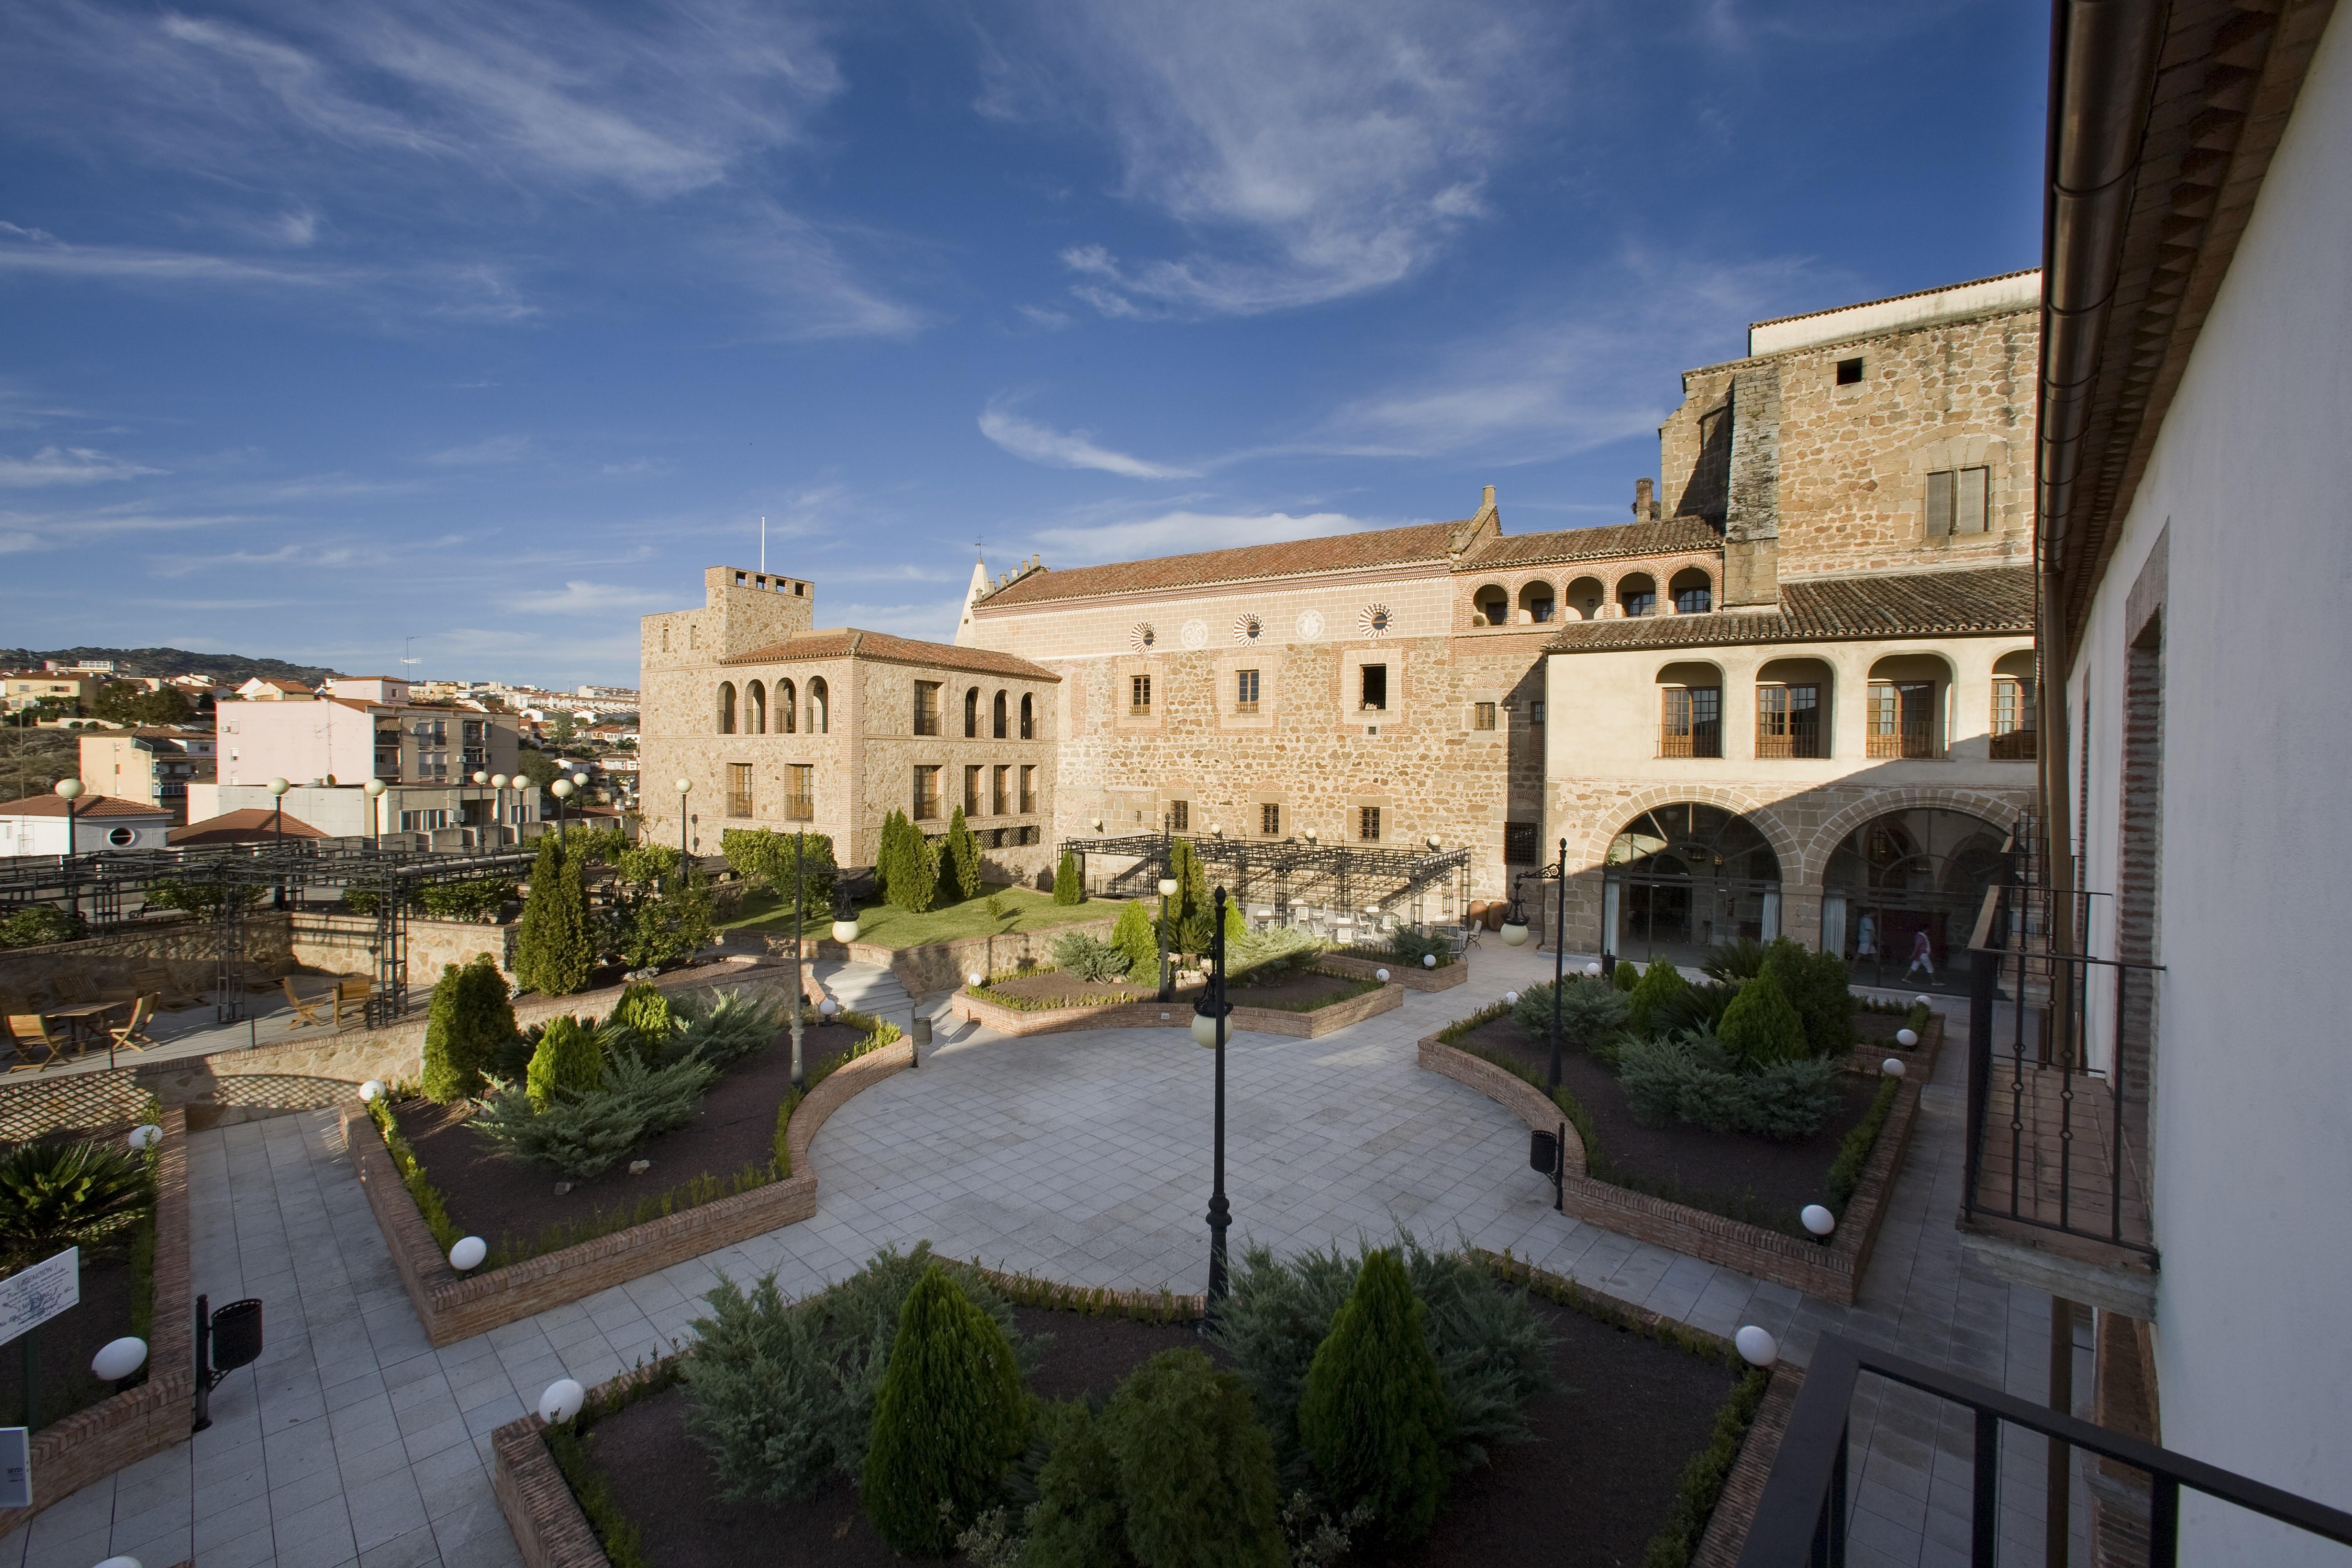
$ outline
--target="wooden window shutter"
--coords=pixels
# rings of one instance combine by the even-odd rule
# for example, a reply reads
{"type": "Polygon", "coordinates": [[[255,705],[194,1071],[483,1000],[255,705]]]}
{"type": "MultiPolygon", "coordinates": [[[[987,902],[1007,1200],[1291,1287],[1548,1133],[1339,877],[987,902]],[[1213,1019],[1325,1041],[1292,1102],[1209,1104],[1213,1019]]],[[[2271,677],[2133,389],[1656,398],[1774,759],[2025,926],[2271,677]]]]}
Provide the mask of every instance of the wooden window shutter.
{"type": "Polygon", "coordinates": [[[1955,505],[1955,475],[1952,470],[1931,472],[1927,479],[1927,511],[1926,532],[1928,538],[1948,537],[1952,531],[1955,505]]]}
{"type": "Polygon", "coordinates": [[[1971,533],[1986,531],[1988,524],[1989,468],[1979,467],[1959,470],[1958,477],[1957,515],[1953,526],[1954,532],[1971,533]]]}

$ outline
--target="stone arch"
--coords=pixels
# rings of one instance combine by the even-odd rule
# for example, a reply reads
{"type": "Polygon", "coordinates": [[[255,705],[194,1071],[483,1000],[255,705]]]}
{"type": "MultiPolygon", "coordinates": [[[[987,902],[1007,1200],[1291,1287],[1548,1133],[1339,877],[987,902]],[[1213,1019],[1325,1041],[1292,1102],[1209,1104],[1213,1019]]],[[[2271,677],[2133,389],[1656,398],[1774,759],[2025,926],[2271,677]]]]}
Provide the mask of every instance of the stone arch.
{"type": "Polygon", "coordinates": [[[1025,692],[1021,699],[1019,713],[1019,738],[1024,741],[1034,739],[1034,694],[1025,692]]]}
{"type": "Polygon", "coordinates": [[[809,734],[824,734],[829,732],[829,690],[827,683],[822,677],[813,677],[808,680],[809,734]]]}
{"type": "Polygon", "coordinates": [[[1750,790],[1721,784],[1664,784],[1637,791],[1612,803],[1586,829],[1580,864],[1571,863],[1571,871],[1598,869],[1604,862],[1609,847],[1626,824],[1645,812],[1666,805],[1686,803],[1714,805],[1746,817],[1755,825],[1780,860],[1783,886],[1798,882],[1791,869],[1801,864],[1799,843],[1774,809],[1775,801],[1750,790]]]}
{"type": "Polygon", "coordinates": [[[1516,596],[1518,609],[1528,624],[1545,624],[1553,620],[1558,615],[1558,600],[1552,584],[1547,578],[1536,577],[1523,582],[1516,596]]]}
{"type": "Polygon", "coordinates": [[[732,682],[721,681],[719,686],[717,699],[716,728],[719,734],[730,735],[737,732],[737,689],[732,682]]]}
{"type": "Polygon", "coordinates": [[[1511,596],[1508,591],[1501,583],[1485,583],[1474,590],[1471,598],[1471,625],[1500,626],[1509,623],[1511,596]]]}
{"type": "Polygon", "coordinates": [[[1598,577],[1587,574],[1577,577],[1567,585],[1561,604],[1562,618],[1571,615],[1585,620],[1596,619],[1610,598],[1609,592],[1598,577]]]}
{"type": "Polygon", "coordinates": [[[992,707],[992,738],[1001,740],[1009,738],[1008,695],[1006,690],[1000,689],[993,697],[992,707]]]}
{"type": "Polygon", "coordinates": [[[1623,573],[1612,584],[1612,596],[1622,615],[1629,617],[1653,616],[1658,613],[1659,590],[1658,580],[1654,571],[1645,568],[1623,573]]]}
{"type": "Polygon", "coordinates": [[[762,682],[755,679],[747,684],[746,694],[745,733],[757,735],[767,733],[767,691],[762,682]]]}
{"type": "Polygon", "coordinates": [[[778,711],[777,732],[786,734],[796,733],[798,714],[797,696],[793,681],[781,679],[775,685],[774,691],[778,711]]]}
{"type": "Polygon", "coordinates": [[[1805,838],[1800,861],[1784,858],[1783,866],[1801,865],[1803,883],[1819,886],[1829,858],[1849,835],[1877,816],[1909,809],[1945,809],[1978,816],[1992,826],[2006,830],[2025,807],[2023,794],[2010,797],[1979,791],[1938,786],[1905,786],[1873,790],[1869,795],[1832,814],[1805,838]]]}
{"type": "Polygon", "coordinates": [[[964,738],[979,738],[979,706],[981,692],[979,687],[975,686],[967,689],[964,704],[964,738]]]}
{"type": "Polygon", "coordinates": [[[1705,613],[1714,608],[1717,598],[1713,574],[1703,566],[1690,565],[1680,568],[1673,574],[1668,585],[1668,596],[1676,614],[1705,613]]]}

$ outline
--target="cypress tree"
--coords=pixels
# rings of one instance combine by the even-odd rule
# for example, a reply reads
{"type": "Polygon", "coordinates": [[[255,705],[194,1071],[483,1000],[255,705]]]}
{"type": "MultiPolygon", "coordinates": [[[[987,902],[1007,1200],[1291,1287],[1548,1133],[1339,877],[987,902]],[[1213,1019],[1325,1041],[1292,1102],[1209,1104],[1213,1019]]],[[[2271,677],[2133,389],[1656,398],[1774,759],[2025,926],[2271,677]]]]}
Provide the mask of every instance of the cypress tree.
{"type": "Polygon", "coordinates": [[[566,855],[560,837],[543,834],[530,879],[530,889],[519,926],[515,965],[518,981],[549,996],[571,995],[585,986],[593,961],[586,896],[578,856],[566,855]]]}
{"type": "Polygon", "coordinates": [[[1614,966],[1611,977],[1614,987],[1619,991],[1630,994],[1636,987],[1641,977],[1640,966],[1627,960],[1620,960],[1614,966]]]}
{"type": "Polygon", "coordinates": [[[1123,907],[1109,941],[1128,955],[1131,962],[1128,978],[1133,983],[1155,986],[1159,984],[1157,940],[1153,912],[1144,900],[1130,900],[1123,907]]]}
{"type": "Polygon", "coordinates": [[[1724,1014],[1717,1033],[1726,1047],[1745,1063],[1759,1067],[1777,1061],[1801,1058],[1808,1055],[1804,1022],[1786,994],[1769,963],[1759,974],[1745,983],[1724,1014]]]}
{"type": "Polygon", "coordinates": [[[1160,1352],[1127,1378],[1106,1407],[1100,1426],[1116,1469],[1126,1538],[1137,1563],[1150,1568],[1284,1568],[1288,1560],[1278,1519],[1279,1493],[1271,1437],[1255,1418],[1248,1388],[1236,1373],[1217,1370],[1202,1352],[1188,1348],[1160,1352]]]}
{"type": "Polygon", "coordinates": [[[1189,840],[1176,839],[1171,854],[1171,875],[1180,883],[1177,893],[1170,902],[1171,933],[1168,941],[1171,951],[1196,955],[1207,952],[1213,936],[1213,911],[1205,868],[1200,857],[1189,840]]]}
{"type": "Polygon", "coordinates": [[[601,1084],[603,1061],[593,1030],[576,1017],[558,1016],[548,1020],[527,1068],[526,1089],[534,1110],[544,1110],[553,1100],[557,1089],[586,1094],[601,1084]]]}
{"type": "Polygon", "coordinates": [[[997,1500],[1004,1472],[1026,1444],[1031,1410],[1015,1356],[1003,1331],[935,1263],[908,1295],[877,1395],[870,1441],[860,1476],[861,1500],[878,1534],[896,1551],[944,1556],[952,1549],[959,1520],[968,1522],[997,1500]]]}
{"type": "Polygon", "coordinates": [[[1853,1001],[1844,963],[1837,953],[1811,952],[1785,935],[1773,941],[1767,951],[1763,970],[1772,974],[1801,1019],[1809,1052],[1815,1057],[1835,1056],[1852,1046],[1855,1038],[1853,1023],[1853,1001]]]}
{"type": "Polygon", "coordinates": [[[1076,858],[1074,851],[1065,849],[1061,857],[1055,876],[1053,889],[1053,902],[1058,906],[1075,906],[1084,901],[1085,896],[1076,858]]]}
{"type": "Polygon", "coordinates": [[[1655,1009],[1662,1004],[1688,992],[1690,986],[1675,965],[1663,956],[1654,959],[1633,989],[1628,1026],[1637,1034],[1647,1037],[1654,1032],[1653,1016],[1655,1009]]]}
{"type": "Polygon", "coordinates": [[[945,842],[945,857],[948,869],[953,879],[960,900],[979,897],[982,885],[979,847],[976,837],[968,827],[961,805],[958,805],[952,810],[945,842]]]}
{"type": "Polygon", "coordinates": [[[1407,1272],[1392,1248],[1368,1253],[1351,1292],[1309,1365],[1297,1412],[1300,1438],[1334,1504],[1344,1510],[1366,1504],[1373,1515],[1366,1541],[1377,1550],[1406,1547],[1427,1534],[1443,1502],[1450,1477],[1446,1450],[1450,1426],[1442,1377],[1424,1327],[1425,1310],[1412,1291],[1407,1272]]]}
{"type": "Polygon", "coordinates": [[[430,996],[421,1087],[427,1099],[443,1105],[466,1100],[479,1092],[483,1086],[478,1065],[472,1058],[458,1033],[462,973],[456,964],[446,964],[430,996]]]}

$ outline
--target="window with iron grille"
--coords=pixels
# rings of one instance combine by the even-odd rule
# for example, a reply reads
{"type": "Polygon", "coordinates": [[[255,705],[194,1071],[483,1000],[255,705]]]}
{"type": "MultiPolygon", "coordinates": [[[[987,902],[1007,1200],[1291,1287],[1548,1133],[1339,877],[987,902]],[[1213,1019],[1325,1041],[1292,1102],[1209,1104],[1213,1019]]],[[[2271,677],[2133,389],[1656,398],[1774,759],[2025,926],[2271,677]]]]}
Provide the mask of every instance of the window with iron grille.
{"type": "Polygon", "coordinates": [[[1505,862],[1509,865],[1535,865],[1540,861],[1539,824],[1533,822],[1506,822],[1504,839],[1505,862]]]}
{"type": "Polygon", "coordinates": [[[1235,710],[1237,713],[1253,714],[1258,711],[1260,697],[1260,670],[1254,668],[1237,671],[1235,710]]]}
{"type": "Polygon", "coordinates": [[[983,767],[979,765],[967,765],[964,770],[963,809],[968,817],[981,815],[983,767]]]}
{"type": "Polygon", "coordinates": [[[1988,528],[1990,468],[1983,467],[1933,472],[1927,475],[1926,533],[1930,538],[1984,532],[1988,528]]]}
{"type": "Polygon", "coordinates": [[[1496,702],[1485,701],[1474,703],[1474,730],[1493,731],[1497,726],[1497,706],[1496,702]]]}
{"type": "Polygon", "coordinates": [[[1756,755],[1759,758],[1815,758],[1826,756],[1817,685],[1765,685],[1757,688],[1756,755]]]}
{"type": "Polygon", "coordinates": [[[1137,675],[1130,678],[1130,716],[1146,717],[1150,714],[1152,697],[1152,678],[1148,675],[1137,675]]]}
{"type": "Polygon", "coordinates": [[[917,681],[914,685],[913,730],[917,735],[937,736],[940,730],[940,682],[917,681]]]}
{"type": "Polygon", "coordinates": [[[787,769],[789,790],[785,804],[785,819],[804,822],[814,820],[814,764],[790,764],[787,769]]]}
{"type": "Polygon", "coordinates": [[[991,796],[992,815],[1001,816],[1011,814],[1011,804],[1008,798],[1008,781],[1011,766],[1001,764],[993,767],[991,796]]]}
{"type": "Polygon", "coordinates": [[[941,815],[940,766],[919,766],[914,769],[913,817],[918,820],[934,820],[941,815]]]}
{"type": "Polygon", "coordinates": [[[1717,758],[1721,757],[1720,688],[1664,688],[1662,692],[1663,707],[1658,755],[1668,758],[1717,758]]]}
{"type": "Polygon", "coordinates": [[[1037,809],[1035,788],[1036,765],[1033,764],[1024,764],[1020,767],[1019,781],[1019,810],[1022,815],[1034,815],[1037,809]]]}
{"type": "Polygon", "coordinates": [[[1281,829],[1281,807],[1277,803],[1263,803],[1260,807],[1261,824],[1261,834],[1266,837],[1278,837],[1281,829]]]}
{"type": "Polygon", "coordinates": [[[1189,831],[1189,800],[1176,800],[1170,803],[1168,810],[1171,829],[1176,831],[1189,831]]]}
{"type": "Polygon", "coordinates": [[[1377,842],[1381,839],[1381,808],[1377,806],[1362,806],[1359,812],[1359,839],[1365,842],[1377,842]]]}
{"type": "Polygon", "coordinates": [[[747,763],[729,763],[727,769],[726,813],[730,817],[748,817],[753,816],[752,782],[752,767],[747,763]]]}

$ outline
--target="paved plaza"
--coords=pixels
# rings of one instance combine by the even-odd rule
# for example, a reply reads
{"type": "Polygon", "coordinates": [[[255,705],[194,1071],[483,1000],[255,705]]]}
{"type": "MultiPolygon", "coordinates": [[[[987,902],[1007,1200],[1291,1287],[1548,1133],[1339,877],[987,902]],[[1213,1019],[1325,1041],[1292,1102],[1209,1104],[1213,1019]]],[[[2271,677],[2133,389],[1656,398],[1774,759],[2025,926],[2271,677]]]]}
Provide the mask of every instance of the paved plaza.
{"type": "MultiPolygon", "coordinates": [[[[1212,1058],[1179,1029],[1127,1029],[1011,1039],[945,1019],[920,1067],[867,1089],[830,1119],[813,1149],[822,1190],[814,1218],[436,1352],[425,1342],[328,1111],[291,1115],[191,1137],[194,1287],[218,1302],[250,1294],[267,1302],[268,1352],[215,1394],[213,1429],[52,1507],[0,1545],[0,1563],[79,1568],[123,1552],[154,1568],[194,1556],[200,1568],[470,1568],[520,1560],[490,1492],[488,1436],[561,1375],[593,1384],[683,1341],[712,1281],[774,1270],[790,1294],[848,1273],[880,1247],[929,1239],[941,1252],[1078,1283],[1198,1290],[1205,1279],[1212,1058]]],[[[1228,1051],[1228,1139],[1234,1250],[1260,1243],[1283,1252],[1412,1232],[1513,1253],[1670,1317],[1717,1331],[1763,1323],[1801,1363],[1822,1331],[1833,1328],[2032,1396],[2046,1387],[2048,1299],[2008,1287],[1963,1258],[1952,1224],[1960,1184],[1960,1050],[1946,1050],[1857,1308],[1839,1308],[1556,1215],[1516,1118],[1464,1087],[1415,1066],[1417,1038],[1552,969],[1549,956],[1490,945],[1473,954],[1472,980],[1318,1042],[1241,1035],[1228,1051]]],[[[1966,1561],[1968,1427],[1925,1401],[1866,1393],[1857,1405],[1854,1563],[1927,1565],[1966,1561]]],[[[2041,1449],[2021,1442],[2008,1462],[2020,1483],[2004,1528],[2038,1550],[2041,1449]]],[[[880,971],[843,966],[827,982],[849,1004],[906,1016],[905,994],[880,971]]]]}

